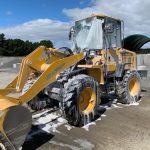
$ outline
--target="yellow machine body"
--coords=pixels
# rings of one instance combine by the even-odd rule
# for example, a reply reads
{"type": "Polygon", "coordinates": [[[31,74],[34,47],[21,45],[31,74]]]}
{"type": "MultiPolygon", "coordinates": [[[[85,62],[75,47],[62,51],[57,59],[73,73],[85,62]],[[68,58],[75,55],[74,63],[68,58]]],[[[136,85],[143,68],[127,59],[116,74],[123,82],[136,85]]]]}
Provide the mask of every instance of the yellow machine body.
{"type": "MultiPolygon", "coordinates": [[[[64,54],[60,52],[56,49],[48,48],[42,46],[38,48],[32,53],[25,58],[23,59],[20,70],[19,75],[8,85],[4,89],[0,89],[0,110],[4,110],[12,106],[19,105],[21,105],[29,101],[35,96],[43,89],[50,84],[56,81],[60,73],[78,62],[84,58],[84,53],[80,53],[75,55],[64,58],[64,54]],[[37,71],[41,73],[41,74],[37,81],[35,83],[25,94],[20,96],[21,97],[16,98],[8,96],[9,94],[14,93],[20,93],[23,88],[26,82],[32,75],[32,74],[37,71]]],[[[116,67],[117,65],[112,56],[113,60],[108,60],[111,55],[110,51],[108,52],[108,56],[109,57],[105,58],[105,50],[101,50],[101,56],[93,59],[93,63],[89,65],[78,65],[79,68],[87,68],[87,74],[95,78],[100,84],[104,84],[104,64],[96,64],[94,59],[101,60],[102,62],[106,62],[107,60],[107,64],[108,72],[114,72],[116,71],[116,67]]],[[[128,69],[135,70],[137,66],[136,63],[136,54],[133,52],[123,49],[115,49],[116,55],[118,60],[123,63],[128,63],[125,68],[128,69]],[[125,52],[126,52],[126,56],[125,57],[121,54],[125,52]]]]}
{"type": "MultiPolygon", "coordinates": [[[[84,58],[84,53],[80,53],[69,57],[64,58],[64,54],[60,52],[56,49],[41,47],[39,47],[32,53],[25,58],[24,58],[22,62],[20,71],[18,76],[8,85],[3,89],[0,89],[0,110],[4,110],[12,106],[18,105],[22,105],[22,104],[27,102],[30,100],[35,96],[43,89],[50,84],[56,81],[60,73],[81,60],[84,58]],[[16,98],[8,96],[9,94],[14,93],[19,93],[23,88],[26,82],[32,75],[35,71],[37,71],[41,73],[40,77],[39,78],[35,83],[25,94],[20,96],[21,97],[16,98]]],[[[105,54],[105,50],[101,50],[101,56],[93,59],[93,64],[87,65],[78,65],[79,68],[87,68],[87,74],[95,78],[100,84],[104,84],[104,64],[99,64],[97,65],[94,61],[94,59],[100,59],[106,63],[106,59],[104,55],[105,54]]],[[[115,49],[116,55],[118,56],[118,60],[123,63],[130,63],[126,65],[127,70],[128,69],[135,70],[137,66],[136,63],[136,54],[133,52],[123,49],[115,49]],[[125,57],[121,54],[126,51],[126,55],[125,57]]],[[[115,61],[107,60],[107,64],[108,72],[115,72],[116,68],[116,63],[115,61]]],[[[108,57],[111,56],[110,50],[108,53],[108,57]]]]}

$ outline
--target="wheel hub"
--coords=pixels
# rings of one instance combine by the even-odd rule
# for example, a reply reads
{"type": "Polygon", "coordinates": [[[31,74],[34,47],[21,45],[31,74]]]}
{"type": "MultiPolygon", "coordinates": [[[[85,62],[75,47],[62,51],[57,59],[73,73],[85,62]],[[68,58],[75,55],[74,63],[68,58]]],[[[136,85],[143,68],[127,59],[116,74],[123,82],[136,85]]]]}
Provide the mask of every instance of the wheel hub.
{"type": "Polygon", "coordinates": [[[92,112],[93,108],[94,109],[96,102],[96,94],[94,90],[92,88],[88,87],[84,89],[81,93],[79,99],[79,105],[80,111],[82,111],[84,113],[88,113],[92,112]]]}
{"type": "Polygon", "coordinates": [[[129,91],[131,96],[137,96],[139,91],[139,85],[140,87],[139,82],[139,80],[137,79],[131,79],[129,83],[129,91]]]}

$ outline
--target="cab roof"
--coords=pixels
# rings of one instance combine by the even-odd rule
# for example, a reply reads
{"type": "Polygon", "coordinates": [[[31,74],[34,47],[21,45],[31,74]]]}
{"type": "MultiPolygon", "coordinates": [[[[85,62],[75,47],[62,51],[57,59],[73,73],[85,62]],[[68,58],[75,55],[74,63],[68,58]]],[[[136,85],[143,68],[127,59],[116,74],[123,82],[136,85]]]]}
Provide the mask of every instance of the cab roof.
{"type": "Polygon", "coordinates": [[[109,18],[114,20],[121,21],[121,20],[116,18],[110,17],[106,15],[102,14],[92,14],[88,17],[84,18],[80,20],[76,20],[79,21],[83,20],[93,17],[99,17],[104,19],[105,18],[109,18]]]}

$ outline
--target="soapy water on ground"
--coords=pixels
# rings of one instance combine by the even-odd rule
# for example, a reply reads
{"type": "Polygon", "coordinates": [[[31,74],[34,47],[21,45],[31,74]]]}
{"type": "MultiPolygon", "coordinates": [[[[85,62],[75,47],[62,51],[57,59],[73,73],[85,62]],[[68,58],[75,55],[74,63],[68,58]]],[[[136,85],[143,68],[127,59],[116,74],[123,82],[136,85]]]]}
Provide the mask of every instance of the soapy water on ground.
{"type": "Polygon", "coordinates": [[[42,130],[47,132],[48,133],[55,132],[60,133],[57,129],[58,127],[62,125],[67,123],[67,120],[63,118],[60,114],[56,113],[57,112],[52,113],[50,112],[49,114],[49,111],[46,111],[35,115],[33,115],[33,119],[35,119],[34,123],[32,124],[37,125],[38,125],[42,127],[42,130]]]}
{"type": "Polygon", "coordinates": [[[69,131],[73,128],[75,127],[72,126],[67,124],[65,125],[64,125],[67,129],[69,131]]]}
{"type": "MultiPolygon", "coordinates": [[[[33,115],[33,126],[39,126],[37,127],[41,130],[36,130],[32,132],[28,135],[27,140],[28,141],[32,140],[35,137],[33,136],[39,135],[44,132],[45,134],[45,132],[49,134],[53,133],[62,134],[60,135],[65,135],[65,134],[60,132],[58,128],[63,125],[68,131],[73,130],[71,129],[75,128],[75,127],[68,124],[66,119],[63,118],[57,111],[57,110],[53,112],[52,110],[46,110],[44,111],[33,115]]],[[[109,102],[100,106],[101,107],[109,111],[109,109],[120,109],[127,106],[138,106],[139,104],[139,102],[134,103],[129,105],[123,105],[119,103],[117,103],[117,100],[112,100],[114,101],[109,101],[109,102]]],[[[81,147],[81,144],[79,145],[80,147],[73,146],[68,144],[58,143],[55,141],[51,140],[50,143],[52,143],[52,144],[64,147],[67,147],[73,150],[80,150],[85,149],[89,150],[87,148],[83,147],[83,144],[81,147]]],[[[105,113],[101,114],[99,118],[92,122],[90,122],[81,128],[88,132],[90,131],[90,127],[95,126],[97,122],[102,120],[103,117],[108,117],[104,114],[105,113]]]]}
{"type": "Polygon", "coordinates": [[[91,122],[87,124],[82,127],[84,129],[86,130],[84,131],[89,131],[89,127],[93,125],[96,125],[96,122],[91,122]]]}

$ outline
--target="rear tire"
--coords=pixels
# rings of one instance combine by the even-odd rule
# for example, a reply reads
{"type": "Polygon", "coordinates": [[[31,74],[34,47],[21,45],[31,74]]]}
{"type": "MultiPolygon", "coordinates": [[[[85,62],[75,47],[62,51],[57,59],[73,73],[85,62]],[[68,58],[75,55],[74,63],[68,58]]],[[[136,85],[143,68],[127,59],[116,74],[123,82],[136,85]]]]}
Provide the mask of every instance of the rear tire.
{"type": "Polygon", "coordinates": [[[123,81],[117,81],[116,89],[116,93],[118,98],[118,101],[124,104],[130,104],[138,101],[140,97],[141,91],[141,80],[140,76],[138,72],[134,70],[130,71],[127,71],[124,76],[122,80],[123,81]]]}
{"type": "Polygon", "coordinates": [[[75,76],[66,83],[64,89],[63,108],[64,115],[65,117],[71,125],[77,126],[81,126],[86,124],[94,120],[96,116],[97,114],[98,116],[98,107],[101,101],[100,98],[100,92],[99,83],[92,78],[92,77],[82,74],[83,75],[79,75],[75,76]]]}

